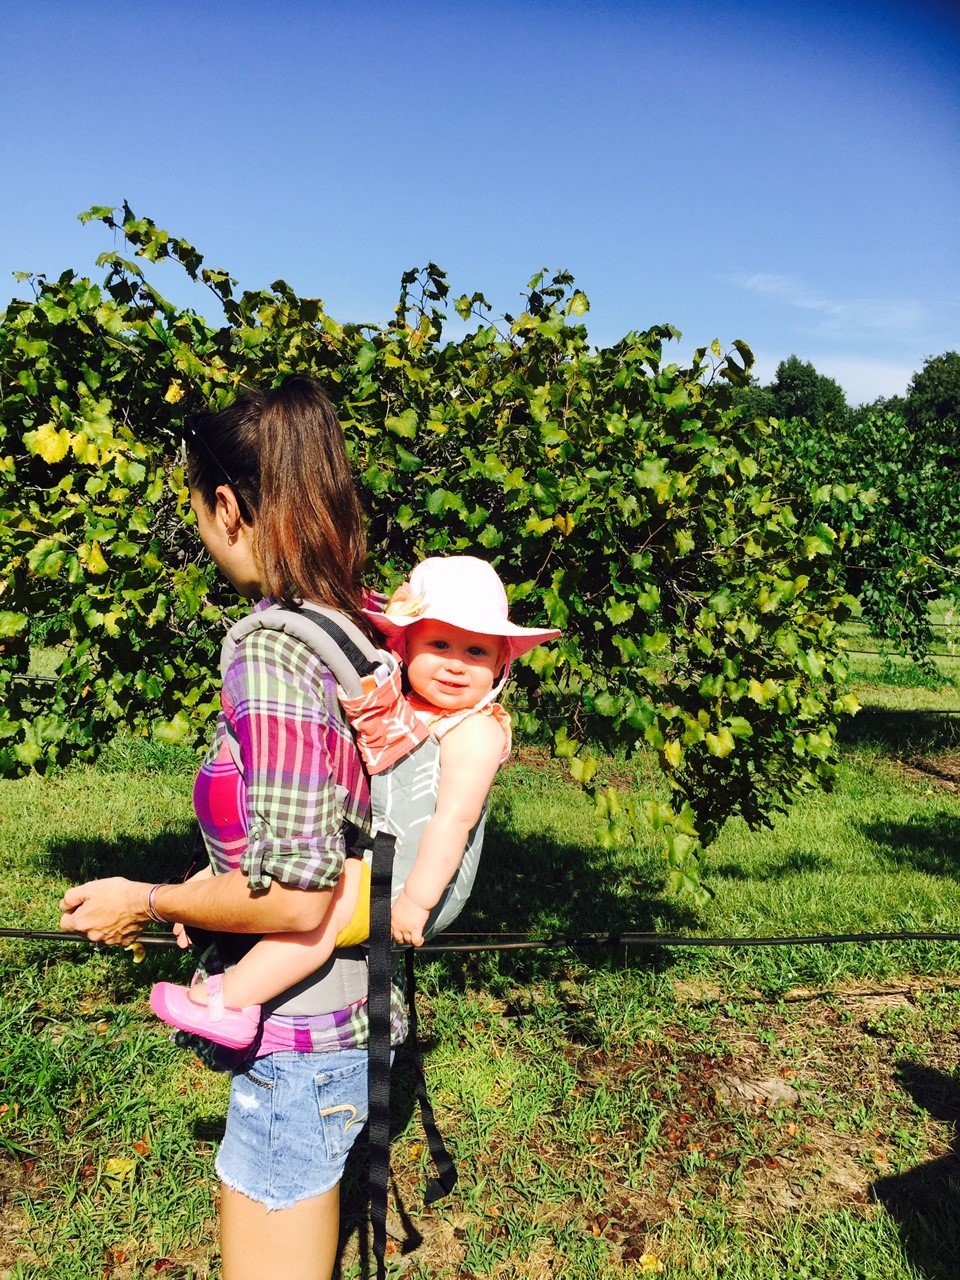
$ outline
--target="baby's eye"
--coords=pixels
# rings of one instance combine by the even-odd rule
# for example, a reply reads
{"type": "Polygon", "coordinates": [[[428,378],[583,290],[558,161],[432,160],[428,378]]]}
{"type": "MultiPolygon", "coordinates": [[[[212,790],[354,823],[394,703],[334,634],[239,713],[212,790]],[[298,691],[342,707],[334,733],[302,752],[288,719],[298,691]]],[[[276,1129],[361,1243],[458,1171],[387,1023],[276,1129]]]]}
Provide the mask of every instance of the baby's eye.
{"type": "Polygon", "coordinates": [[[440,639],[431,641],[431,647],[437,650],[444,651],[450,647],[447,641],[440,639]]]}
{"type": "Polygon", "coordinates": [[[489,651],[481,646],[471,646],[468,651],[471,656],[476,657],[484,658],[489,656],[489,651]]]}

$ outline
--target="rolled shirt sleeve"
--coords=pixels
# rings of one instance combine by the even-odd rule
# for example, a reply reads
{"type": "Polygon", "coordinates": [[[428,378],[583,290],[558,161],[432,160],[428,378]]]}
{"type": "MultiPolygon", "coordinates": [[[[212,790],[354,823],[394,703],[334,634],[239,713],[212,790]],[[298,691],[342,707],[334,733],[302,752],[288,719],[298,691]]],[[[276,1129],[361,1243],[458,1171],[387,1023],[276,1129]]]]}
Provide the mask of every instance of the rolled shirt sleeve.
{"type": "Polygon", "coordinates": [[[333,888],[339,877],[345,856],[344,819],[355,822],[366,806],[366,788],[357,754],[337,705],[334,678],[313,652],[298,639],[267,629],[249,634],[239,646],[224,679],[223,701],[230,731],[235,738],[245,789],[246,846],[240,865],[254,891],[266,889],[274,879],[289,887],[312,889],[333,888]]]}

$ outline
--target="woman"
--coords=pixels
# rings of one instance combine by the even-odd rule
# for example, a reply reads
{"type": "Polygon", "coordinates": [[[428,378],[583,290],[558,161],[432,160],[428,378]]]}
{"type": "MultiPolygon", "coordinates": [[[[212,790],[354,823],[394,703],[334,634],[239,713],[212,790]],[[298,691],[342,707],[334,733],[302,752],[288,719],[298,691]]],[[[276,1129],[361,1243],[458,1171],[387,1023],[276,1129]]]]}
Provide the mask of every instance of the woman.
{"type": "MultiPolygon", "coordinates": [[[[63,898],[61,927],[110,944],[131,942],[150,919],[234,935],[315,930],[327,912],[345,858],[344,825],[365,823],[369,798],[358,753],[339,713],[333,677],[310,649],[291,636],[263,628],[242,639],[223,674],[222,710],[193,794],[212,869],[180,885],[152,886],[114,877],[71,888],[63,898]]],[[[256,1061],[234,1075],[226,1129],[216,1166],[221,1179],[221,1246],[224,1280],[261,1280],[266,1273],[287,1280],[322,1280],[332,1274],[339,1226],[339,1184],[347,1154],[367,1114],[366,999],[329,1014],[329,989],[356,991],[362,961],[355,959],[347,980],[308,985],[266,1018],[256,1061]]],[[[243,395],[228,410],[190,418],[185,431],[191,503],[203,543],[230,584],[248,598],[322,604],[342,611],[362,626],[363,522],[337,417],[318,385],[296,376],[269,393],[243,395]]],[[[397,992],[391,1024],[394,1044],[406,1034],[401,1000],[397,992]]]]}

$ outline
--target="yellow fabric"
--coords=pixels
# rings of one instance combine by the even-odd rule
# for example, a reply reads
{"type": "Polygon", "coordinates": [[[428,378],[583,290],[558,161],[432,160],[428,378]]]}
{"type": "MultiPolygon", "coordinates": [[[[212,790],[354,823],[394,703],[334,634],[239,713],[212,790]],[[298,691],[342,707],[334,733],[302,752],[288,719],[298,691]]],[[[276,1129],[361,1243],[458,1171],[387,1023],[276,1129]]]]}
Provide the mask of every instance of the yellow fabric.
{"type": "Polygon", "coordinates": [[[337,935],[335,946],[338,949],[356,946],[368,940],[369,936],[371,877],[370,865],[364,860],[360,861],[361,874],[357,902],[351,919],[337,935]]]}

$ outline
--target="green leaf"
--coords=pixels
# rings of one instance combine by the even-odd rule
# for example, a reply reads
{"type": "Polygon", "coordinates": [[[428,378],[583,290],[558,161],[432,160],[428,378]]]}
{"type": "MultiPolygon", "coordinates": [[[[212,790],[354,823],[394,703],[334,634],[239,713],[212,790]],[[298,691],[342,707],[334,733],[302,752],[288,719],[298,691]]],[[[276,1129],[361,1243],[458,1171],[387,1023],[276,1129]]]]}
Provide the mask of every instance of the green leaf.
{"type": "Polygon", "coordinates": [[[663,756],[666,763],[671,770],[676,770],[680,768],[683,760],[683,750],[680,742],[676,740],[667,741],[663,749],[663,756]]]}
{"type": "Polygon", "coordinates": [[[573,780],[584,786],[588,785],[597,772],[597,762],[591,754],[583,756],[575,756],[569,760],[568,769],[573,780]]]}
{"type": "Polygon", "coordinates": [[[103,556],[98,542],[94,541],[87,551],[86,558],[86,567],[89,573],[96,575],[100,575],[106,572],[108,568],[107,563],[103,556]]]}
{"type": "Polygon", "coordinates": [[[386,428],[394,434],[403,438],[412,439],[417,436],[417,412],[411,408],[396,416],[387,417],[385,421],[386,428]]]}
{"type": "Polygon", "coordinates": [[[27,629],[29,621],[28,615],[19,612],[7,611],[0,611],[0,639],[9,639],[21,634],[27,629]]]}
{"type": "Polygon", "coordinates": [[[634,610],[634,606],[626,601],[615,601],[610,602],[606,607],[605,611],[606,615],[614,625],[618,625],[628,621],[633,616],[634,610]]]}
{"type": "Polygon", "coordinates": [[[416,455],[406,450],[399,444],[395,446],[396,457],[401,471],[412,471],[419,470],[422,465],[421,459],[416,455]]]}

